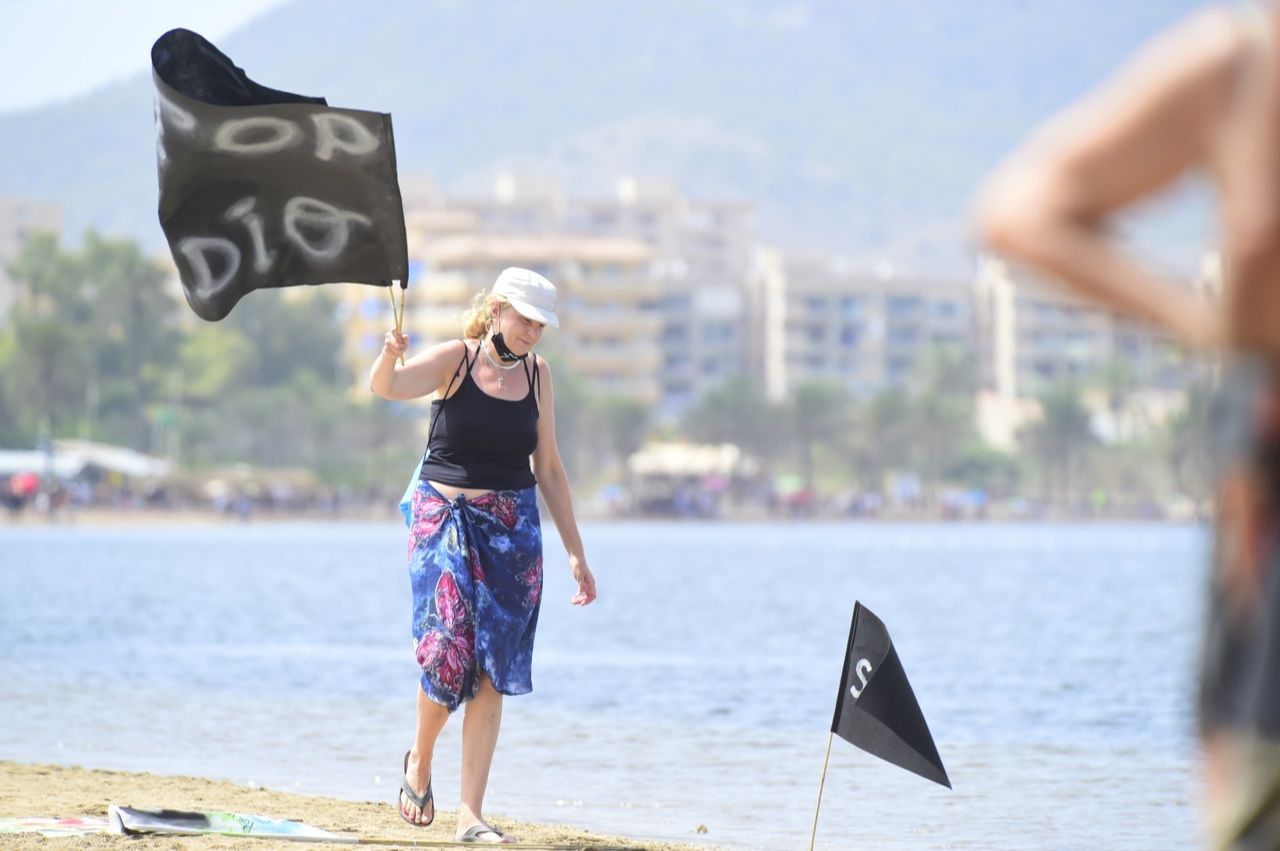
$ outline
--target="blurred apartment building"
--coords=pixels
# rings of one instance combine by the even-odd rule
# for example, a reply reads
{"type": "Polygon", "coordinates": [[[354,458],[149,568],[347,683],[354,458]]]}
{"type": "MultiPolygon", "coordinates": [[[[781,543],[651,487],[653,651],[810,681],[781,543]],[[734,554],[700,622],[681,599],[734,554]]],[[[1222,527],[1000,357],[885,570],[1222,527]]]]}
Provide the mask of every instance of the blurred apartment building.
{"type": "Polygon", "coordinates": [[[801,383],[822,380],[840,385],[855,398],[912,386],[931,348],[943,346],[971,349],[974,335],[970,294],[961,283],[896,273],[888,264],[872,268],[856,267],[838,258],[785,257],[766,249],[758,253],[755,299],[759,304],[764,381],[768,398],[777,401],[786,397],[801,383]]]}
{"type": "MultiPolygon", "coordinates": [[[[992,257],[980,257],[972,288],[975,322],[975,338],[980,376],[979,421],[985,437],[996,446],[1012,446],[1014,433],[1035,410],[1027,404],[1062,382],[1074,382],[1085,389],[1085,401],[1093,413],[1095,430],[1106,440],[1125,439],[1160,423],[1181,404],[1185,389],[1198,371],[1198,363],[1188,358],[1168,335],[1148,325],[1108,312],[1051,282],[1039,280],[992,257]],[[1123,393],[1126,399],[1106,398],[1123,393]]],[[[1194,284],[1204,290],[1203,277],[1194,284]]]]}
{"type": "Polygon", "coordinates": [[[1035,397],[1064,380],[1083,381],[1104,371],[1112,362],[1123,361],[1138,386],[1167,390],[1181,390],[1187,378],[1185,361],[1178,354],[1171,338],[1144,324],[1112,314],[1054,284],[1019,274],[1017,280],[1003,261],[986,257],[980,259],[973,286],[976,325],[983,385],[1001,395],[1013,397],[1035,397]]]}
{"type": "MultiPolygon", "coordinates": [[[[444,198],[427,180],[403,180],[412,272],[405,325],[420,337],[414,347],[460,336],[459,317],[475,293],[487,288],[502,268],[518,264],[545,274],[559,288],[561,329],[548,336],[546,345],[586,381],[592,392],[627,396],[674,415],[708,388],[744,369],[752,341],[747,325],[746,289],[754,244],[751,207],[736,202],[692,202],[666,183],[619,178],[612,196],[569,199],[555,183],[500,175],[490,194],[444,198]]],[[[349,356],[364,369],[376,353],[391,314],[386,294],[372,291],[353,295],[349,304],[349,356]]]]}
{"type": "Polygon", "coordinates": [[[540,237],[480,234],[454,236],[432,241],[420,254],[425,270],[417,292],[430,302],[412,314],[417,320],[414,325],[424,336],[423,344],[460,337],[460,316],[476,293],[488,287],[504,267],[517,265],[538,271],[557,284],[560,328],[548,335],[547,343],[595,392],[622,395],[656,406],[661,400],[660,370],[662,354],[659,342],[661,319],[657,309],[659,286],[650,273],[651,250],[633,239],[561,235],[540,237]]]}
{"type": "Polygon", "coordinates": [[[5,324],[16,296],[15,285],[8,273],[8,266],[22,251],[30,236],[39,232],[61,233],[64,214],[61,207],[53,203],[19,198],[0,194],[0,327],[5,324]]]}
{"type": "Polygon", "coordinates": [[[1013,272],[995,258],[981,258],[972,280],[939,280],[897,271],[887,264],[860,268],[837,258],[803,258],[759,250],[752,299],[757,305],[765,386],[770,399],[783,400],[800,384],[814,380],[838,384],[854,397],[865,397],[893,389],[919,389],[923,365],[932,348],[947,347],[971,354],[976,372],[979,430],[991,444],[1012,449],[1018,428],[1039,414],[1038,398],[1053,387],[1070,380],[1082,387],[1099,435],[1110,440],[1127,438],[1164,420],[1179,404],[1195,369],[1166,335],[1148,326],[1107,312],[1055,285],[1013,272]],[[1109,369],[1123,372],[1115,383],[1127,385],[1123,412],[1101,386],[1109,369]]]}

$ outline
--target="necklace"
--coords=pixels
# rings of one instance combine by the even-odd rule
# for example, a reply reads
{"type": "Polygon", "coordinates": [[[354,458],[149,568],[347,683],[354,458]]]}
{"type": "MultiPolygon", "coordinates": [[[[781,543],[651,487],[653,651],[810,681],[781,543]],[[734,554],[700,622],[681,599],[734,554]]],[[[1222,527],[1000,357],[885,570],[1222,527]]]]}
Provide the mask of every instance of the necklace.
{"type": "Polygon", "coordinates": [[[488,344],[482,343],[481,346],[485,359],[491,366],[501,371],[498,376],[498,384],[499,388],[503,388],[505,380],[505,372],[512,370],[521,365],[520,360],[508,366],[504,366],[495,361],[489,352],[488,344]]]}

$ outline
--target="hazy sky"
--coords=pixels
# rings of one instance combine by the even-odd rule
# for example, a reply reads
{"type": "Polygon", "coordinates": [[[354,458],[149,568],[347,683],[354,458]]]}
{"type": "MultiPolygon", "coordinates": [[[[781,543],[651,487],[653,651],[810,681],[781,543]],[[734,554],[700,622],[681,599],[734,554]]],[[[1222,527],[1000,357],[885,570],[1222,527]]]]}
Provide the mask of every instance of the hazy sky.
{"type": "Polygon", "coordinates": [[[106,83],[149,69],[149,48],[160,34],[177,26],[193,29],[214,42],[285,0],[77,0],[0,0],[0,97],[0,112],[41,105],[48,102],[80,94],[106,83]]]}

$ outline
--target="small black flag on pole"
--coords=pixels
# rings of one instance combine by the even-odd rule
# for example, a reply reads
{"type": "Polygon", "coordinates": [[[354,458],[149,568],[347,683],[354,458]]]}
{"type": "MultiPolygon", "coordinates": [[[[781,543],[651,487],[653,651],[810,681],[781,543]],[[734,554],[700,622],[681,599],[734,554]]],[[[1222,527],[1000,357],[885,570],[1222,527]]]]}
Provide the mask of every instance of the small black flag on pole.
{"type": "Polygon", "coordinates": [[[155,90],[160,219],[189,304],[199,317],[212,321],[223,319],[244,295],[256,289],[336,282],[407,286],[407,245],[390,114],[328,107],[324,98],[303,96],[260,86],[208,41],[190,30],[176,29],[161,36],[151,49],[155,90]]]}
{"type": "Polygon", "coordinates": [[[856,601],[831,731],[852,744],[891,763],[949,788],[950,782],[918,703],[884,624],[878,617],[856,601]]]}
{"type": "MultiPolygon", "coordinates": [[[[922,713],[883,622],[856,600],[831,730],[836,735],[878,757],[949,788],[950,782],[922,713]]],[[[811,836],[810,851],[814,848],[822,794],[833,735],[829,737],[811,836]]]]}

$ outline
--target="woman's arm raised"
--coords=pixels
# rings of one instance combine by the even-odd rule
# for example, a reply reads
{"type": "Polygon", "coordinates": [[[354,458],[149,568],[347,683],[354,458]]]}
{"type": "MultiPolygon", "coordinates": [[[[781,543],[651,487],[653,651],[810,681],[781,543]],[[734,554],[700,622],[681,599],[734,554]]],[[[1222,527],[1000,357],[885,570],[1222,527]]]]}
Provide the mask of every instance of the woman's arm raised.
{"type": "Polygon", "coordinates": [[[465,344],[460,340],[452,340],[437,344],[414,356],[401,366],[396,363],[407,349],[408,339],[399,331],[392,329],[385,335],[383,348],[371,367],[368,386],[373,393],[389,400],[407,400],[425,396],[442,387],[453,373],[463,354],[465,344]]]}

